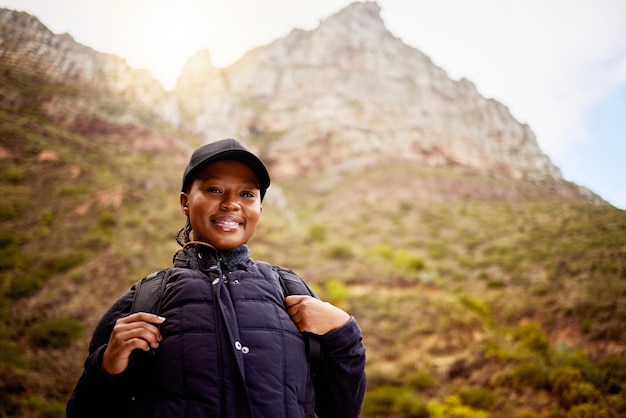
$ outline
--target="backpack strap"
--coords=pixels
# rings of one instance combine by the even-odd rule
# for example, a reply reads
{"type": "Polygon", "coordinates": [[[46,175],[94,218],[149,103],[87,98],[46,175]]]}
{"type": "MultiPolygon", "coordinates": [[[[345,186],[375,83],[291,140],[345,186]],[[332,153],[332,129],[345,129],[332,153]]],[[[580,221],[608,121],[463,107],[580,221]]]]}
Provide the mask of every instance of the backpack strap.
{"type": "MultiPolygon", "coordinates": [[[[300,276],[291,270],[280,266],[272,266],[272,268],[278,275],[281,287],[285,296],[296,295],[308,295],[318,299],[319,298],[300,276]]],[[[313,376],[316,375],[317,369],[322,357],[321,343],[319,336],[305,331],[303,334],[306,346],[307,356],[310,362],[313,376]]]]}
{"type": "Polygon", "coordinates": [[[300,276],[290,269],[278,266],[272,266],[272,268],[279,276],[279,281],[282,289],[285,296],[294,295],[308,295],[318,299],[319,298],[300,276]]]}
{"type": "Polygon", "coordinates": [[[145,312],[159,314],[161,310],[162,299],[167,281],[166,277],[168,269],[164,269],[153,273],[136,282],[134,286],[135,292],[131,308],[131,313],[140,312],[145,312]]]}
{"type": "MultiPolygon", "coordinates": [[[[131,308],[131,313],[140,312],[145,312],[159,314],[161,310],[162,299],[167,281],[167,274],[168,270],[164,269],[153,273],[145,277],[134,284],[135,292],[131,308]]],[[[318,299],[319,298],[300,276],[291,270],[280,266],[272,266],[272,268],[278,275],[280,284],[285,296],[294,295],[308,295],[318,299]]],[[[307,352],[307,356],[310,362],[314,377],[322,357],[321,343],[318,335],[305,332],[303,334],[307,352]]]]}

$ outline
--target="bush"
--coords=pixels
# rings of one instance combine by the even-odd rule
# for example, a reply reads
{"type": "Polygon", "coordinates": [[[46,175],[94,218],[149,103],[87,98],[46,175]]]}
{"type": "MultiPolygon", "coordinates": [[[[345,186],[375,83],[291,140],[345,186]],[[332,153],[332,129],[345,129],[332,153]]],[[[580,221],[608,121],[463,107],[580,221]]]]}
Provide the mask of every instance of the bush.
{"type": "Polygon", "coordinates": [[[328,253],[329,257],[334,259],[343,260],[354,258],[354,254],[351,246],[347,244],[335,244],[328,249],[328,253]]]}
{"type": "Polygon", "coordinates": [[[4,203],[0,204],[0,221],[9,221],[19,219],[21,215],[21,210],[15,205],[10,203],[4,203]]]}
{"type": "Polygon", "coordinates": [[[593,384],[584,381],[580,371],[571,367],[564,367],[552,371],[549,378],[549,384],[552,394],[558,398],[559,402],[564,408],[569,409],[577,405],[588,403],[595,403],[601,400],[601,393],[595,388],[593,384]]]}
{"type": "Polygon", "coordinates": [[[392,410],[395,417],[402,418],[426,418],[430,417],[430,413],[428,409],[428,403],[424,400],[407,391],[401,393],[394,403],[392,410]]]}
{"type": "Polygon", "coordinates": [[[28,297],[38,291],[43,284],[44,280],[38,272],[32,272],[22,275],[13,277],[11,280],[7,295],[10,299],[16,300],[24,297],[28,297]]]}
{"type": "Polygon", "coordinates": [[[85,328],[81,321],[68,317],[59,318],[50,320],[33,326],[28,332],[28,336],[29,342],[33,345],[40,347],[63,348],[69,346],[74,340],[78,338],[85,328]]]}
{"type": "Polygon", "coordinates": [[[415,256],[404,251],[400,251],[394,255],[394,264],[398,267],[406,270],[415,271],[420,271],[424,269],[425,265],[423,260],[415,256]]]}
{"type": "Polygon", "coordinates": [[[522,409],[524,410],[517,411],[514,416],[513,418],[541,418],[542,416],[535,412],[535,411],[527,409],[522,409]]]}
{"type": "Polygon", "coordinates": [[[362,415],[373,418],[378,417],[411,418],[426,418],[430,416],[427,402],[416,395],[407,389],[394,386],[383,386],[368,392],[364,401],[362,415]]]}
{"type": "Polygon", "coordinates": [[[456,393],[464,404],[473,408],[485,410],[489,409],[493,405],[497,398],[497,396],[490,390],[480,387],[472,387],[470,388],[464,388],[457,391],[456,393]]]}
{"type": "Polygon", "coordinates": [[[603,407],[599,405],[595,404],[581,404],[573,408],[567,413],[566,418],[610,418],[611,416],[607,410],[603,407]]]}
{"type": "Polygon", "coordinates": [[[514,388],[529,387],[537,389],[543,389],[547,387],[549,382],[548,369],[547,367],[539,362],[530,360],[530,361],[518,364],[514,370],[504,372],[498,376],[498,382],[502,385],[514,388]]]}
{"type": "Polygon", "coordinates": [[[374,418],[375,417],[388,417],[397,399],[401,398],[406,391],[408,390],[393,386],[382,386],[380,387],[368,392],[365,397],[362,409],[363,415],[374,418]]]}
{"type": "Polygon", "coordinates": [[[372,255],[382,257],[382,258],[391,259],[393,255],[393,249],[391,246],[385,245],[378,245],[369,251],[372,255]]]}
{"type": "Polygon", "coordinates": [[[439,403],[434,401],[430,402],[428,406],[430,415],[429,416],[433,418],[447,418],[451,417],[458,418],[488,418],[488,414],[486,412],[474,410],[473,408],[463,405],[459,396],[457,395],[450,395],[441,403],[439,403]]]}
{"type": "Polygon", "coordinates": [[[20,350],[18,346],[10,342],[0,341],[0,365],[5,364],[9,365],[13,367],[23,367],[27,365],[27,361],[20,350]]]}
{"type": "Polygon", "coordinates": [[[564,367],[553,370],[550,374],[549,379],[549,385],[552,393],[560,399],[562,399],[566,392],[575,384],[582,382],[582,377],[580,371],[571,367],[564,367]]]}
{"type": "Polygon", "coordinates": [[[61,272],[67,271],[81,264],[84,260],[84,255],[80,253],[74,252],[73,253],[60,256],[52,258],[45,260],[43,264],[42,271],[44,274],[49,275],[61,272]]]}
{"type": "Polygon", "coordinates": [[[487,303],[480,300],[470,296],[464,295],[460,297],[461,303],[467,307],[473,310],[479,314],[483,316],[489,316],[489,307],[487,303]]]}
{"type": "Polygon", "coordinates": [[[330,280],[324,284],[324,290],[326,298],[329,302],[335,305],[340,305],[349,299],[350,293],[349,288],[345,286],[345,284],[339,281],[335,280],[330,280]]]}
{"type": "Polygon", "coordinates": [[[29,414],[25,416],[30,416],[40,418],[64,418],[66,415],[65,408],[65,404],[60,402],[51,401],[40,397],[33,397],[28,400],[26,407],[29,411],[29,414]]]}
{"type": "Polygon", "coordinates": [[[572,351],[568,350],[555,350],[552,357],[552,363],[556,366],[567,366],[579,370],[582,379],[591,383],[598,387],[603,387],[607,377],[607,373],[599,367],[593,363],[583,351],[579,350],[572,351]]]}
{"type": "Polygon", "coordinates": [[[563,395],[562,399],[563,405],[567,408],[572,408],[575,406],[585,404],[596,403],[601,400],[601,396],[598,390],[591,384],[587,382],[578,382],[571,385],[571,386],[563,395]]]}
{"type": "Polygon", "coordinates": [[[325,226],[318,224],[314,224],[309,228],[309,232],[308,233],[310,238],[315,241],[318,242],[323,242],[327,239],[327,234],[325,226]]]}
{"type": "Polygon", "coordinates": [[[23,182],[27,177],[26,170],[24,167],[15,165],[7,165],[2,172],[2,178],[3,182],[13,184],[19,184],[23,182]]]}
{"type": "Polygon", "coordinates": [[[424,370],[420,370],[410,374],[404,379],[409,387],[415,390],[420,391],[428,389],[433,387],[437,384],[436,380],[430,372],[424,370]]]}
{"type": "Polygon", "coordinates": [[[621,393],[626,395],[626,356],[614,354],[601,361],[598,366],[605,374],[604,389],[607,393],[616,394],[621,393]]]}
{"type": "Polygon", "coordinates": [[[528,324],[523,324],[519,325],[513,330],[512,335],[514,340],[521,347],[543,356],[547,359],[548,357],[550,346],[550,341],[541,328],[541,325],[537,323],[530,323],[528,324]]]}

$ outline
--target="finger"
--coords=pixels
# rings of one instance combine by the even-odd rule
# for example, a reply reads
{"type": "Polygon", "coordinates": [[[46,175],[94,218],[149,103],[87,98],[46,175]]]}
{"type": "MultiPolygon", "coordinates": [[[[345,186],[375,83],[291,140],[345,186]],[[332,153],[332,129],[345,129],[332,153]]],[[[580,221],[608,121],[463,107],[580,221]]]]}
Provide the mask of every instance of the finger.
{"type": "Polygon", "coordinates": [[[144,312],[137,312],[120,319],[118,322],[125,323],[129,323],[141,321],[153,324],[160,325],[167,319],[155,314],[144,312]]]}
{"type": "Polygon", "coordinates": [[[125,333],[132,332],[136,330],[140,330],[142,329],[146,331],[155,335],[160,335],[160,328],[156,325],[141,321],[137,321],[129,323],[118,323],[114,328],[113,332],[121,335],[125,333]]]}
{"type": "Polygon", "coordinates": [[[129,340],[135,338],[139,338],[144,340],[155,349],[158,345],[161,340],[162,342],[162,336],[159,328],[151,324],[141,321],[128,323],[127,324],[118,322],[114,328],[109,342],[114,345],[124,345],[129,340]]]}
{"type": "Polygon", "coordinates": [[[153,348],[157,348],[159,344],[162,339],[160,332],[156,327],[144,323],[145,326],[134,327],[120,332],[119,335],[119,340],[127,342],[136,339],[143,340],[153,348]]]}
{"type": "Polygon", "coordinates": [[[309,299],[315,299],[310,296],[304,295],[291,295],[285,297],[285,305],[287,309],[289,309],[302,303],[306,303],[309,299]]]}

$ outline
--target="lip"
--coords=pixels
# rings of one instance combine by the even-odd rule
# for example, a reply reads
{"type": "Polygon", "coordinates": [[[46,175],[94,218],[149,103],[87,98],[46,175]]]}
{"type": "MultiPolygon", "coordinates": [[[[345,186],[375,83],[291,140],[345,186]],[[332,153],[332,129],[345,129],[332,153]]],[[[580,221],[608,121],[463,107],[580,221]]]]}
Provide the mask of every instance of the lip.
{"type": "Polygon", "coordinates": [[[240,218],[231,216],[222,216],[211,219],[212,223],[226,232],[229,232],[237,230],[243,225],[243,221],[240,218]]]}

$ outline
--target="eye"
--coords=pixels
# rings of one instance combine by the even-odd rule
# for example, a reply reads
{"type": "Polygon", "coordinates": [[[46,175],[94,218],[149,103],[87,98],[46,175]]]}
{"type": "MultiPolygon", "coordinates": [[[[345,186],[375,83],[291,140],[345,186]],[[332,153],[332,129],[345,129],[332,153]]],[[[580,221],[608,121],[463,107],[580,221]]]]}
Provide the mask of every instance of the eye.
{"type": "Polygon", "coordinates": [[[208,187],[204,190],[206,190],[206,192],[214,194],[218,194],[222,192],[221,191],[219,188],[215,187],[208,187]]]}
{"type": "Polygon", "coordinates": [[[250,198],[254,198],[257,196],[252,192],[248,191],[244,191],[239,194],[243,197],[250,198]]]}

